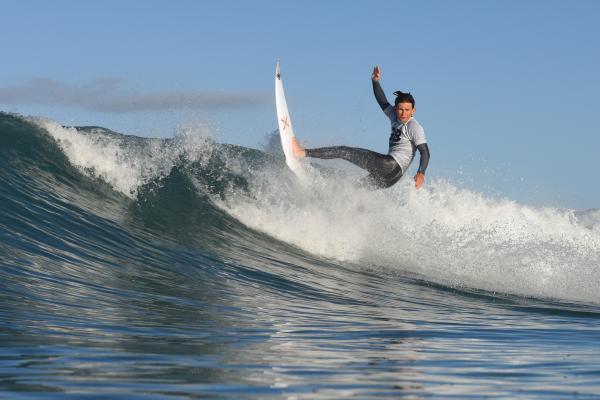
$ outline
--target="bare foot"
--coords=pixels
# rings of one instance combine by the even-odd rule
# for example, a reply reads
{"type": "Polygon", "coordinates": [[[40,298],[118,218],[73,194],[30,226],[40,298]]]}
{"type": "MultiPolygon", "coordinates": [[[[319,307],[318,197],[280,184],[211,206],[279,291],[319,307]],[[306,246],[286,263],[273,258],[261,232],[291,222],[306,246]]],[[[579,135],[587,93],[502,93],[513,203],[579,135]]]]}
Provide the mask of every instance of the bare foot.
{"type": "Polygon", "coordinates": [[[305,151],[303,147],[298,143],[296,138],[294,135],[291,139],[292,149],[294,156],[298,158],[302,158],[305,157],[305,151]]]}

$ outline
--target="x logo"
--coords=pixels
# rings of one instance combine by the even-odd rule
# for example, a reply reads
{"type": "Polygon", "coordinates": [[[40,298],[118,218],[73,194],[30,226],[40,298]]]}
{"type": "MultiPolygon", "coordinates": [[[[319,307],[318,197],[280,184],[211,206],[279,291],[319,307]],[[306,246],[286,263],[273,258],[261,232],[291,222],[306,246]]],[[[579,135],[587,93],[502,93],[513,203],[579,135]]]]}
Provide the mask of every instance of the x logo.
{"type": "Polygon", "coordinates": [[[281,120],[283,123],[283,130],[285,130],[287,126],[288,127],[290,126],[288,121],[288,117],[286,115],[286,117],[281,119],[281,120]]]}

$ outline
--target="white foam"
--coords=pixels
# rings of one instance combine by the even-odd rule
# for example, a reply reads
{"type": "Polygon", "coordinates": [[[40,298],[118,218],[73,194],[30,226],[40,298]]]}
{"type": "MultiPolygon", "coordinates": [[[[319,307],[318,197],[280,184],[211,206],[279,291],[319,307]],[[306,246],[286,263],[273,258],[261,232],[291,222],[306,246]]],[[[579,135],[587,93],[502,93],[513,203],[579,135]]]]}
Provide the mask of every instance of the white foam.
{"type": "Polygon", "coordinates": [[[255,201],[247,198],[230,199],[226,207],[233,215],[247,225],[320,256],[366,265],[419,274],[429,280],[452,286],[462,286],[519,295],[600,303],[600,212],[585,213],[587,220],[584,224],[574,211],[549,208],[534,208],[506,200],[491,199],[472,191],[462,190],[443,180],[429,180],[423,189],[415,190],[409,179],[404,179],[390,190],[370,191],[358,188],[338,179],[320,179],[308,188],[282,181],[290,177],[255,176],[255,201]]]}
{"type": "Polygon", "coordinates": [[[180,127],[173,140],[141,138],[111,134],[101,129],[94,130],[93,134],[81,132],[72,127],[65,127],[51,120],[43,118],[29,118],[29,120],[47,131],[57,142],[72,164],[86,174],[101,178],[117,190],[134,199],[138,188],[149,180],[158,177],[167,175],[182,155],[191,161],[200,160],[209,154],[212,142],[210,134],[204,127],[191,125],[180,127]]]}

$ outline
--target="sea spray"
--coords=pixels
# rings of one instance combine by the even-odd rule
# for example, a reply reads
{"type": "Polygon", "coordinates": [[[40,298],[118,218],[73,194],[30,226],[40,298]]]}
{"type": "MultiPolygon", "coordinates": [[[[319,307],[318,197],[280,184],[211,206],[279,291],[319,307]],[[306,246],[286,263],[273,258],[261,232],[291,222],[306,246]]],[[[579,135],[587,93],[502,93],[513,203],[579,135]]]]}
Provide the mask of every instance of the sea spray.
{"type": "Polygon", "coordinates": [[[72,164],[80,169],[83,173],[100,178],[112,185],[114,189],[134,199],[138,188],[152,179],[166,176],[174,165],[183,159],[189,162],[206,160],[210,155],[213,142],[210,132],[205,127],[188,125],[179,127],[173,139],[154,139],[120,135],[102,128],[79,129],[74,127],[66,127],[46,118],[30,118],[29,120],[47,131],[57,142],[72,164]]]}
{"type": "Polygon", "coordinates": [[[427,280],[454,287],[463,287],[528,296],[600,303],[597,289],[600,285],[600,234],[593,222],[582,223],[572,210],[528,207],[506,199],[489,199],[480,193],[458,188],[443,179],[430,178],[425,188],[416,191],[408,178],[388,190],[371,191],[355,184],[354,178],[328,177],[324,175],[310,187],[291,186],[272,175],[268,178],[270,186],[264,182],[253,183],[261,190],[255,198],[230,199],[227,206],[231,213],[249,226],[320,256],[373,268],[384,268],[400,273],[417,274],[427,280]]]}

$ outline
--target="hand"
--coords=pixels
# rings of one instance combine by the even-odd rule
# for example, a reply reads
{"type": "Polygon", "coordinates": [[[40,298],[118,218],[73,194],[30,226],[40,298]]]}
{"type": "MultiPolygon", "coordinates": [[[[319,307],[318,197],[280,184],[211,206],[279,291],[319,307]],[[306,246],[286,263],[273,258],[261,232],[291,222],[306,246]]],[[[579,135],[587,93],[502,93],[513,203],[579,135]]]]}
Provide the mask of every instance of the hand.
{"type": "Polygon", "coordinates": [[[418,189],[423,185],[425,180],[425,176],[423,173],[419,172],[414,176],[415,186],[418,189]]]}
{"type": "Polygon", "coordinates": [[[379,81],[381,77],[381,72],[379,66],[377,66],[379,65],[375,66],[372,75],[372,80],[375,81],[379,81]]]}

